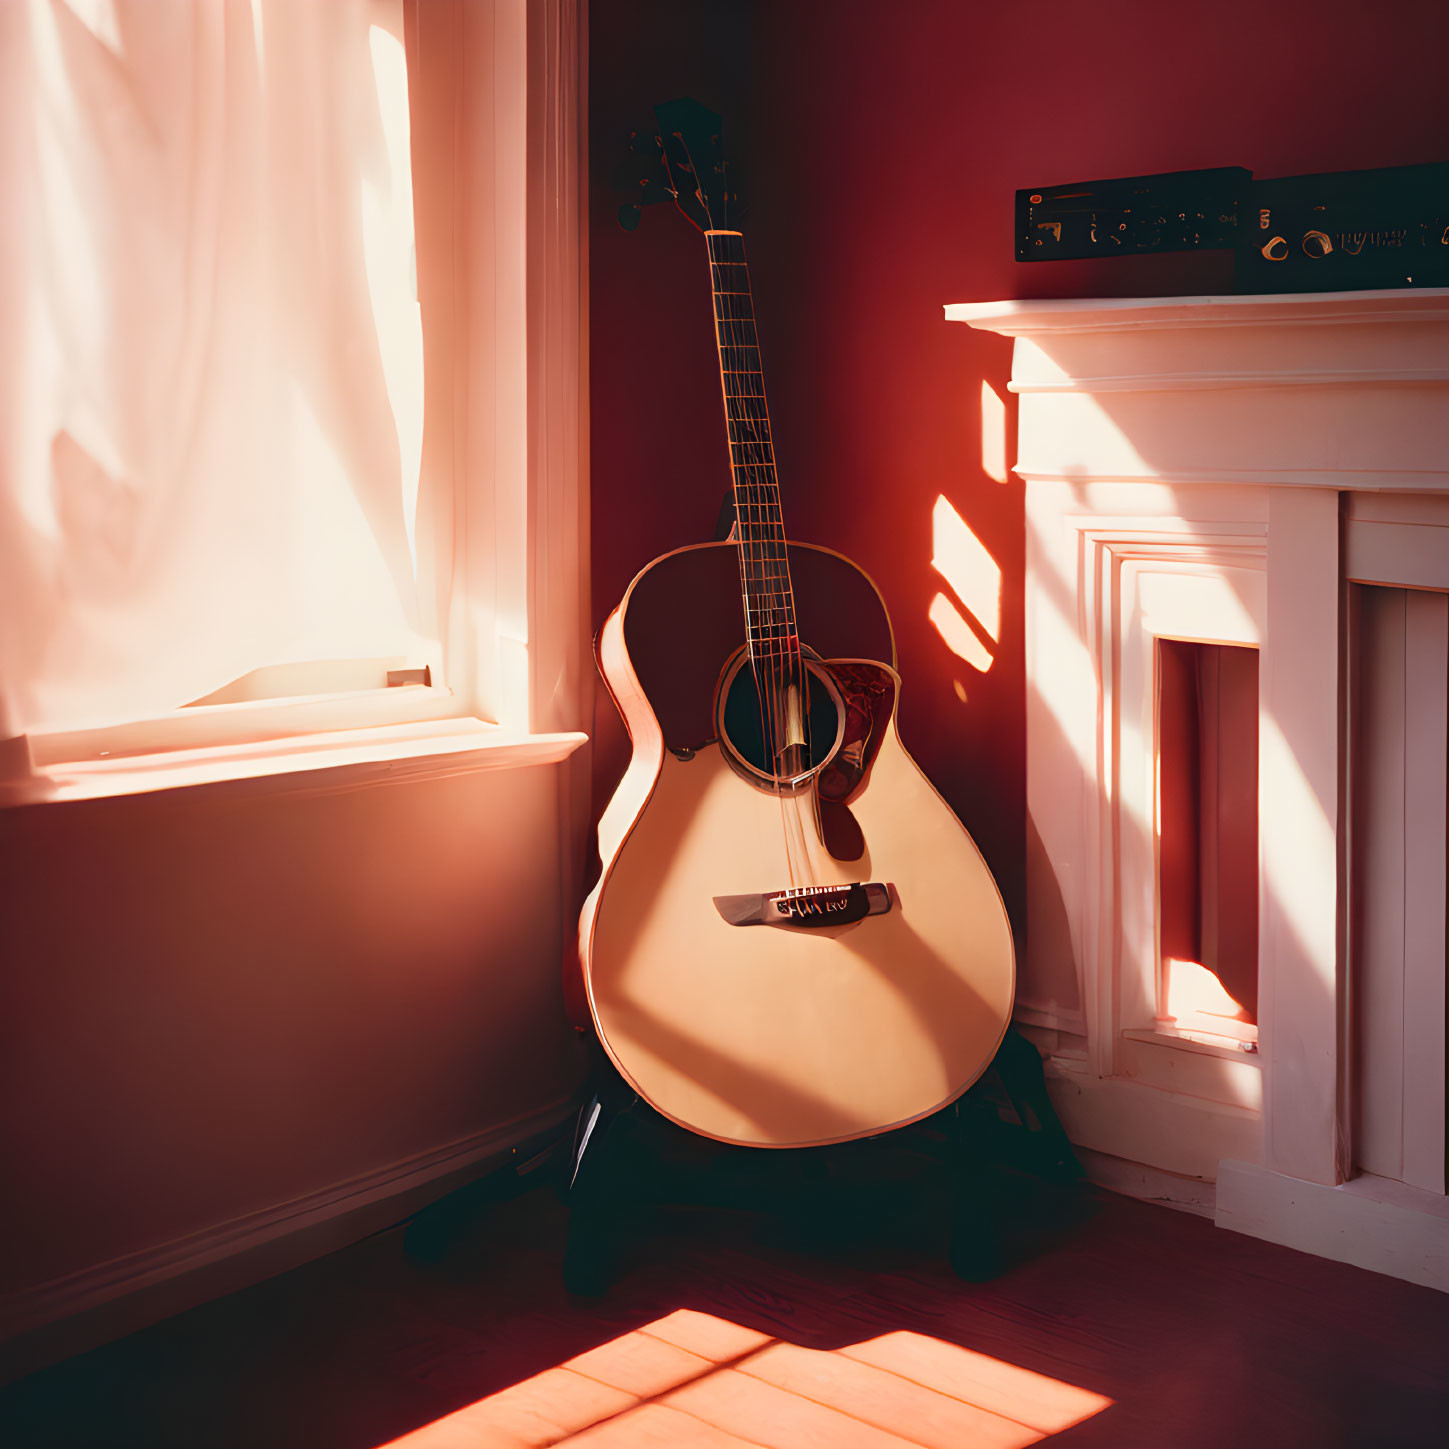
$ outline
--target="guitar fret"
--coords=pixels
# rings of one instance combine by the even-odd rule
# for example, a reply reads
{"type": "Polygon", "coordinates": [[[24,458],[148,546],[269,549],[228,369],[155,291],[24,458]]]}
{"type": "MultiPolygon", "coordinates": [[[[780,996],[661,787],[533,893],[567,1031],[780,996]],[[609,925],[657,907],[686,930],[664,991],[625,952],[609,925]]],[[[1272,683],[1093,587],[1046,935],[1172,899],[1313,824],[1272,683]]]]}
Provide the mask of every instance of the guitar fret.
{"type": "Polygon", "coordinates": [[[759,349],[743,241],[739,234],[721,233],[707,236],[717,340],[724,398],[745,621],[752,658],[795,659],[799,651],[792,588],[759,349]]]}

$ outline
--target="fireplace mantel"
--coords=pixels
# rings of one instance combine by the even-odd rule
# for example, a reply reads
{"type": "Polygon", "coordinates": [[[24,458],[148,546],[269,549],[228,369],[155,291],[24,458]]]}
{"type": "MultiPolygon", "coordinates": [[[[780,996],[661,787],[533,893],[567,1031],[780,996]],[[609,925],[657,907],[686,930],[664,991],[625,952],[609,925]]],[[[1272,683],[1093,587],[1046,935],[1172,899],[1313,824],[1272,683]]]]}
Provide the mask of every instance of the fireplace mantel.
{"type": "Polygon", "coordinates": [[[1016,338],[1011,390],[1021,395],[1019,476],[1029,481],[1136,480],[1293,485],[1355,490],[1449,490],[1449,288],[1417,291],[956,304],[946,307],[947,319],[1016,338]]]}
{"type": "Polygon", "coordinates": [[[1028,915],[1017,1019],[1046,1051],[1054,1101],[1100,1179],[1210,1213],[1223,1224],[1449,1290],[1449,1199],[1445,1198],[1445,906],[1449,720],[1449,288],[1348,293],[950,304],[946,319],[1014,338],[1011,390],[1019,395],[1017,474],[1026,485],[1028,915]],[[1256,652],[1257,689],[1244,716],[1257,754],[1257,1029],[1187,1030],[1168,1008],[1163,895],[1164,657],[1181,648],[1256,652]]]}
{"type": "Polygon", "coordinates": [[[1082,299],[1039,299],[947,304],[946,318],[1009,336],[1088,331],[1269,325],[1275,323],[1360,323],[1433,320],[1449,324],[1449,288],[1307,293],[1082,299]]]}

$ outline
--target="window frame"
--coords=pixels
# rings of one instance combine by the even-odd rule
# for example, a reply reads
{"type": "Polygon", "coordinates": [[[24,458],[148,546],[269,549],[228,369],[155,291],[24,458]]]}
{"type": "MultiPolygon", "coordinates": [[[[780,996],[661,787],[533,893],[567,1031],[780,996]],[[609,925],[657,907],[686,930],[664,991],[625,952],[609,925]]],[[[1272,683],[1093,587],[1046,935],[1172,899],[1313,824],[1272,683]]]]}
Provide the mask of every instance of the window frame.
{"type": "Polygon", "coordinates": [[[563,758],[585,742],[592,697],[588,647],[586,92],[587,22],[584,0],[404,0],[415,177],[429,177],[418,217],[419,281],[429,393],[423,455],[424,487],[438,503],[429,547],[436,564],[435,597],[443,629],[443,683],[181,708],[147,719],[83,729],[37,731],[0,749],[0,806],[233,779],[285,778],[328,768],[318,737],[333,737],[338,771],[386,757],[390,742],[418,774],[431,727],[441,770],[456,774],[464,754],[480,769],[563,758]],[[161,756],[175,757],[174,779],[161,756]]]}

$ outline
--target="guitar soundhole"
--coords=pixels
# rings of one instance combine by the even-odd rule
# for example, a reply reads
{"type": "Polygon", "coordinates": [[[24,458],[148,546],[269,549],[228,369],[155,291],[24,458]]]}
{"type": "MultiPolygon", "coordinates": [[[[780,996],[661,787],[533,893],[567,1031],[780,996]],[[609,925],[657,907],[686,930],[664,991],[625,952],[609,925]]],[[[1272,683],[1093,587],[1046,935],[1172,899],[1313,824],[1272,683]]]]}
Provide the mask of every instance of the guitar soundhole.
{"type": "MultiPolygon", "coordinates": [[[[745,650],[735,653],[723,672],[716,702],[716,727],[727,760],[754,782],[770,789],[780,780],[774,771],[775,743],[767,711],[762,710],[756,677],[745,650]]],[[[844,712],[842,702],[832,680],[820,665],[807,658],[806,664],[809,692],[805,769],[792,776],[796,780],[815,775],[837,751],[843,731],[844,712]]]]}

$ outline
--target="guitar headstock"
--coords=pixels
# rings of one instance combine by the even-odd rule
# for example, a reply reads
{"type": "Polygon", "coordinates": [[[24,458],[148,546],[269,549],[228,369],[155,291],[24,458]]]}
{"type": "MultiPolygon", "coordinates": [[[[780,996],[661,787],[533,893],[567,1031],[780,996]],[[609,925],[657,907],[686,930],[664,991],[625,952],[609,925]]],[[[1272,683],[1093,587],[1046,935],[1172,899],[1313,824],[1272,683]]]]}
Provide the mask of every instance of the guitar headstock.
{"type": "Polygon", "coordinates": [[[630,137],[631,163],[620,170],[626,185],[631,182],[631,200],[619,209],[620,224],[631,230],[638,225],[640,207],[669,200],[700,231],[731,228],[738,210],[731,172],[722,152],[722,117],[692,99],[682,99],[655,106],[656,125],[653,131],[635,132],[630,137]]]}

